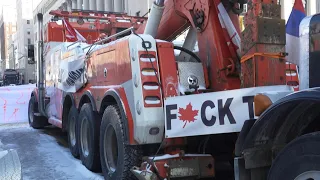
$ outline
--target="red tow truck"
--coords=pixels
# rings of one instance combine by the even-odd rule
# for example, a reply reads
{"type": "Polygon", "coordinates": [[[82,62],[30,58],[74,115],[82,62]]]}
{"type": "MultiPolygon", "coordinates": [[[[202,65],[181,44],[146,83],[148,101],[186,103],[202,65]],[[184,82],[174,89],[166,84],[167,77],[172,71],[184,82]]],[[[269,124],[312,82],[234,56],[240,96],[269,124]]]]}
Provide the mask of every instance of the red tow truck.
{"type": "MultiPolygon", "coordinates": [[[[71,22],[57,28],[56,22],[51,22],[42,30],[42,14],[38,14],[39,32],[44,32],[45,38],[39,33],[37,51],[37,65],[38,73],[37,88],[32,92],[29,104],[29,122],[33,128],[42,128],[49,124],[59,127],[68,132],[70,150],[74,157],[80,158],[84,166],[93,171],[102,171],[105,179],[117,180],[122,179],[199,179],[206,178],[251,180],[298,178],[314,178],[310,172],[319,172],[319,165],[312,161],[314,151],[309,148],[319,139],[315,127],[319,127],[316,120],[317,103],[308,104],[303,98],[306,92],[294,92],[293,86],[287,86],[288,67],[285,60],[285,22],[280,17],[281,7],[276,1],[248,0],[203,0],[199,1],[179,0],[155,0],[148,18],[132,17],[121,14],[86,12],[51,12],[55,19],[64,18],[73,18],[77,22],[71,22]],[[240,32],[238,16],[248,2],[248,12],[245,17],[245,30],[240,32]],[[176,46],[172,41],[189,27],[187,36],[182,46],[176,46]],[[298,151],[301,144],[305,144],[308,149],[298,151]],[[197,42],[199,51],[192,52],[197,42]],[[289,102],[298,103],[298,107],[291,106],[289,102]],[[95,22],[83,22],[87,19],[95,19],[95,22]],[[312,113],[312,117],[297,112],[312,113]],[[304,165],[294,164],[288,162],[299,162],[304,165]],[[174,51],[181,51],[177,56],[174,51]]],[[[310,90],[307,94],[316,94],[319,90],[310,90]]]]}

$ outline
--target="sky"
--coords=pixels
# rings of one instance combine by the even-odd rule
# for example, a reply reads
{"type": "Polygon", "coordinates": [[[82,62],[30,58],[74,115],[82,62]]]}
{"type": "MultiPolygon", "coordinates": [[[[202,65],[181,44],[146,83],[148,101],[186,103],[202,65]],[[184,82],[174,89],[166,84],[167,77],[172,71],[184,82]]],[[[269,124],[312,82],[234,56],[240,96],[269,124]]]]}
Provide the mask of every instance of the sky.
{"type": "MultiPolygon", "coordinates": [[[[9,6],[7,5],[11,6],[15,6],[16,4],[16,0],[0,0],[0,15],[2,12],[1,13],[2,6],[9,6]]],[[[40,0],[33,0],[34,5],[33,5],[35,9],[37,6],[37,4],[41,2],[41,0],[40,0]]]]}
{"type": "Polygon", "coordinates": [[[14,0],[8,0],[10,1],[6,0],[0,0],[0,6],[5,5],[15,5],[16,3],[16,1],[14,0]]]}
{"type": "Polygon", "coordinates": [[[15,6],[16,2],[16,0],[0,0],[0,6],[2,7],[4,5],[15,6]]]}
{"type": "Polygon", "coordinates": [[[2,7],[5,6],[15,6],[16,4],[16,0],[0,0],[0,15],[2,12],[2,7]]]}

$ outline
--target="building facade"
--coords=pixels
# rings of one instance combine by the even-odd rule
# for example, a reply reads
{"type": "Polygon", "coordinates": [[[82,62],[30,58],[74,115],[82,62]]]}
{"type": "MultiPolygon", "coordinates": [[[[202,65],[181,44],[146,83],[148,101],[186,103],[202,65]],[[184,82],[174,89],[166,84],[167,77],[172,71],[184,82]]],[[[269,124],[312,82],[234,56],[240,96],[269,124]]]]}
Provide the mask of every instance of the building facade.
{"type": "Polygon", "coordinates": [[[7,68],[12,69],[16,69],[16,61],[18,57],[18,52],[17,54],[18,48],[17,33],[15,33],[11,35],[8,41],[8,54],[9,58],[8,56],[9,61],[8,66],[7,68]]]}
{"type": "Polygon", "coordinates": [[[34,64],[29,64],[28,61],[28,48],[30,48],[35,45],[34,44],[33,20],[33,11],[36,7],[39,4],[40,0],[16,0],[17,18],[17,40],[18,44],[17,51],[17,57],[15,62],[15,66],[17,70],[21,73],[25,83],[31,82],[29,81],[35,82],[36,76],[35,67],[37,66],[34,64]]]}
{"type": "Polygon", "coordinates": [[[15,4],[11,5],[3,5],[1,10],[0,19],[0,55],[1,61],[0,65],[1,75],[0,77],[2,78],[2,72],[7,68],[9,68],[9,53],[8,49],[10,45],[9,40],[11,35],[15,33],[17,28],[16,27],[16,13],[15,4]]]}

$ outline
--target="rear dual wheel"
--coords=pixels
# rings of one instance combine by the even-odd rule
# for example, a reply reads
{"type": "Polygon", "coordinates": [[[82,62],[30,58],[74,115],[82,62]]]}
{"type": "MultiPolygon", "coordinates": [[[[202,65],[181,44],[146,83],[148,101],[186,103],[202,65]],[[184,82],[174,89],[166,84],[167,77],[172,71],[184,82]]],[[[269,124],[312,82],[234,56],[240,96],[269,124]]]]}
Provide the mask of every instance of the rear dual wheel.
{"type": "Polygon", "coordinates": [[[87,169],[94,171],[102,170],[105,179],[110,180],[132,180],[136,179],[130,170],[133,166],[141,166],[142,151],[140,146],[127,145],[125,142],[124,129],[121,119],[121,115],[118,106],[114,105],[109,106],[105,109],[100,126],[100,121],[97,113],[92,110],[91,104],[87,103],[82,106],[79,116],[79,125],[78,129],[79,135],[79,149],[80,159],[87,169]],[[98,141],[100,136],[100,142],[98,141]]]}
{"type": "Polygon", "coordinates": [[[125,142],[124,130],[125,130],[121,120],[121,116],[119,107],[115,105],[109,105],[105,110],[102,119],[100,130],[100,158],[102,169],[103,175],[106,180],[132,180],[136,179],[130,170],[133,166],[140,166],[141,162],[142,152],[141,147],[137,146],[127,145],[125,142]]]}
{"type": "Polygon", "coordinates": [[[90,103],[85,103],[82,107],[79,116],[79,150],[80,158],[84,166],[88,169],[95,172],[100,171],[100,167],[99,146],[99,132],[100,120],[97,113],[93,111],[92,107],[90,103]]]}
{"type": "Polygon", "coordinates": [[[71,154],[76,158],[80,157],[79,156],[79,127],[78,118],[79,116],[77,108],[76,108],[73,106],[72,106],[69,112],[68,117],[68,144],[71,154]]]}
{"type": "Polygon", "coordinates": [[[320,132],[310,133],[311,134],[304,135],[296,139],[291,142],[279,153],[274,161],[272,166],[269,172],[268,180],[320,180],[320,132]]]}

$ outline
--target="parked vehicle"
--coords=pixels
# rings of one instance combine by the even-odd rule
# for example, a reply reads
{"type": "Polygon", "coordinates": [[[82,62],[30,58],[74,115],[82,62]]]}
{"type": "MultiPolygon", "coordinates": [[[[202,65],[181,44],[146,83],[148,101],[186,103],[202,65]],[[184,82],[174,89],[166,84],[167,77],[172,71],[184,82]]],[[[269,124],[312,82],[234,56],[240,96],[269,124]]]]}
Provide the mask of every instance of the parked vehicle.
{"type": "Polygon", "coordinates": [[[12,84],[18,85],[20,81],[19,78],[19,72],[14,69],[6,69],[3,74],[3,85],[6,86],[12,84]]]}

